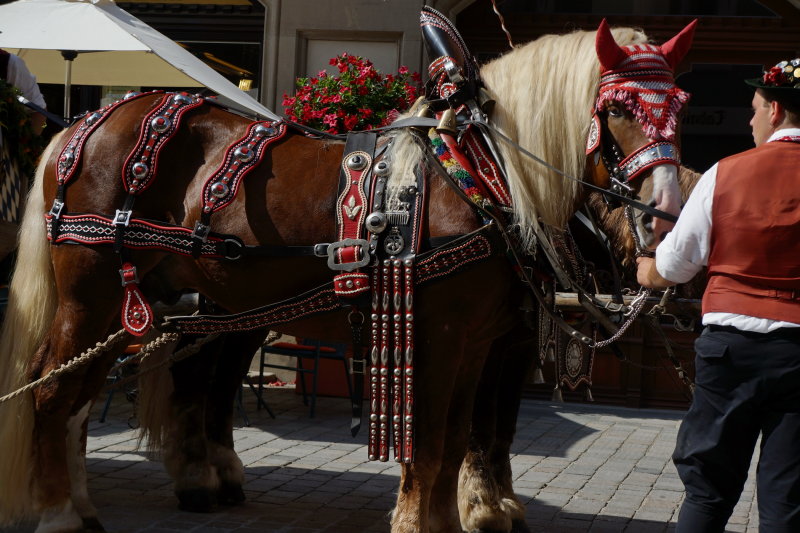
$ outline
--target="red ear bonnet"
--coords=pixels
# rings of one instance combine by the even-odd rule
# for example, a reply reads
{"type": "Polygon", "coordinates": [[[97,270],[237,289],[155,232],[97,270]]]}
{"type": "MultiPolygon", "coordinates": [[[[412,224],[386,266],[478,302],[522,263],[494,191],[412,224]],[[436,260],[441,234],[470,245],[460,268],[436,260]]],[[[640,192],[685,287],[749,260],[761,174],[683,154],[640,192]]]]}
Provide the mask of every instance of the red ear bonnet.
{"type": "Polygon", "coordinates": [[[661,49],[664,56],[673,71],[685,56],[692,44],[694,33],[697,23],[697,19],[695,19],[680,32],[667,42],[661,45],[661,49]]]}
{"type": "Polygon", "coordinates": [[[596,50],[601,67],[601,76],[598,97],[595,108],[601,112],[610,101],[624,106],[635,115],[650,139],[674,140],[678,113],[688,100],[690,96],[675,85],[673,71],[689,50],[697,20],[695,20],[661,47],[647,43],[622,46],[617,44],[605,18],[599,26],[596,36],[596,50]]]}
{"type": "Polygon", "coordinates": [[[596,35],[596,51],[603,71],[607,71],[612,69],[622,61],[627,58],[628,54],[616,43],[606,19],[602,19],[596,35]]]}

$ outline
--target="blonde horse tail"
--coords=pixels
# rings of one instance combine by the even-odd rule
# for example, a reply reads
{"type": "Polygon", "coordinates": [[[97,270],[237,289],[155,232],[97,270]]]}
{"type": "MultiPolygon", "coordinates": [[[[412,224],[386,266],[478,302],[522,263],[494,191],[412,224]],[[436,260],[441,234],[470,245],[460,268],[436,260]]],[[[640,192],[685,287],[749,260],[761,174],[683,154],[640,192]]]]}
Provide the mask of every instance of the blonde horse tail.
{"type": "Polygon", "coordinates": [[[169,367],[165,362],[177,347],[177,341],[167,344],[156,350],[142,362],[142,374],[139,379],[137,418],[139,423],[139,445],[146,441],[148,450],[161,452],[166,443],[173,419],[172,409],[168,400],[174,390],[172,378],[169,367]]]}
{"type": "MultiPolygon", "coordinates": [[[[0,397],[15,391],[27,383],[29,362],[42,342],[54,316],[57,302],[56,293],[44,218],[43,178],[45,168],[60,138],[60,133],[51,142],[42,155],[28,199],[18,236],[17,265],[11,281],[7,308],[0,338],[0,397]]],[[[0,474],[0,525],[10,524],[33,517],[35,512],[30,483],[33,461],[32,447],[33,425],[33,397],[29,391],[0,404],[0,474]]]]}

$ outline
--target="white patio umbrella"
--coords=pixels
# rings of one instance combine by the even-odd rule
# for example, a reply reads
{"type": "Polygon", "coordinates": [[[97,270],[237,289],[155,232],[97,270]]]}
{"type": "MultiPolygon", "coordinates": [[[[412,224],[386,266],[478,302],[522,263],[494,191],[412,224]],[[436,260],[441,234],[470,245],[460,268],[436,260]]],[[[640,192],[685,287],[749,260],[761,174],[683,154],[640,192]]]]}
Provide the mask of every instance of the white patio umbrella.
{"type": "Polygon", "coordinates": [[[0,6],[0,47],[20,56],[40,83],[65,83],[65,114],[69,113],[69,95],[71,84],[164,87],[206,87],[219,94],[226,103],[266,118],[277,119],[277,115],[176,43],[120,8],[111,0],[20,0],[0,6]]]}

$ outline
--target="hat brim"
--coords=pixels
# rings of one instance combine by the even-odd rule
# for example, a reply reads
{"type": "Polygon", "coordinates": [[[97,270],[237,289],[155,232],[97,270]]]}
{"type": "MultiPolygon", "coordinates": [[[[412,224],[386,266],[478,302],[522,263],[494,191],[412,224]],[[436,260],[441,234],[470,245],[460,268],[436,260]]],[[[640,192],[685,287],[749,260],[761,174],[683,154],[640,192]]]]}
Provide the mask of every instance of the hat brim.
{"type": "Polygon", "coordinates": [[[782,91],[791,90],[797,91],[800,90],[800,87],[794,86],[783,86],[765,85],[762,78],[753,78],[744,80],[746,84],[751,86],[757,88],[768,90],[782,91]]]}

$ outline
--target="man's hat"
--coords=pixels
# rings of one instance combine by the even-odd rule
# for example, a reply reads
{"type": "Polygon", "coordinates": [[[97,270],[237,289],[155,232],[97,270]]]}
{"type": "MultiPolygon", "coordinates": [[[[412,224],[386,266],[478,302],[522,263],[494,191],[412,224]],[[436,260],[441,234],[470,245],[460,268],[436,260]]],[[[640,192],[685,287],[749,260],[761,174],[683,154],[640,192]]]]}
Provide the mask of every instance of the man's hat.
{"type": "Polygon", "coordinates": [[[761,78],[754,78],[745,80],[745,84],[758,88],[771,90],[789,90],[791,89],[800,90],[800,58],[782,61],[777,64],[766,71],[761,78]]]}

